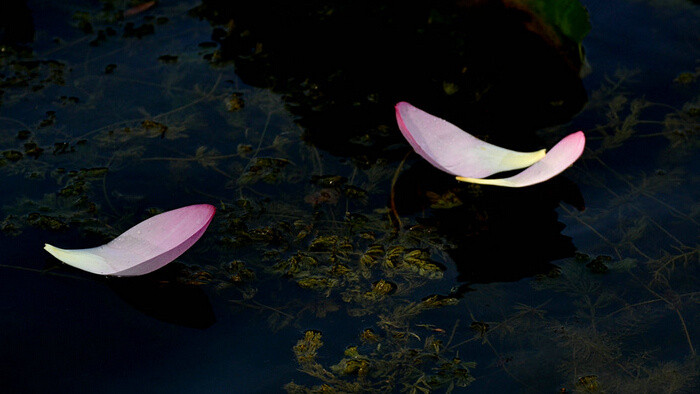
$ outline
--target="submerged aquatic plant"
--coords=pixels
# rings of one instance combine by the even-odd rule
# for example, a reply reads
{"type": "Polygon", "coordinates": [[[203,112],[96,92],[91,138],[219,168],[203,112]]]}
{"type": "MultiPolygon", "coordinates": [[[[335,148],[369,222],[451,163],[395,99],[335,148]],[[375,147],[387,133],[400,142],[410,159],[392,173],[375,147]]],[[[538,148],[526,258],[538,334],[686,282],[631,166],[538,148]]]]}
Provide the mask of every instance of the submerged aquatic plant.
{"type": "Polygon", "coordinates": [[[570,134],[555,145],[548,154],[544,149],[533,152],[518,152],[506,149],[481,141],[448,122],[425,112],[405,102],[401,102],[396,105],[396,117],[400,130],[416,152],[437,168],[456,176],[458,181],[512,187],[523,187],[546,181],[562,172],[576,161],[582,153],[585,145],[585,137],[582,131],[570,134]],[[499,172],[527,168],[523,172],[507,178],[489,179],[482,179],[499,172]]]}
{"type": "MultiPolygon", "coordinates": [[[[594,144],[585,161],[568,173],[587,195],[585,213],[560,206],[560,219],[590,256],[566,262],[533,283],[534,290],[523,289],[523,283],[477,285],[461,298],[426,294],[456,291],[446,232],[433,227],[430,210],[419,216],[403,215],[405,226],[393,226],[386,204],[396,160],[341,159],[301,139],[304,129],[294,123],[281,98],[268,90],[241,87],[220,67],[212,74],[192,51],[177,51],[181,36],[173,36],[172,55],[178,55],[178,63],[166,64],[155,55],[145,62],[138,49],[153,55],[150,41],[128,38],[119,30],[110,44],[86,53],[85,63],[70,58],[71,70],[39,58],[31,73],[17,76],[32,92],[14,85],[4,87],[2,127],[18,132],[0,135],[0,173],[8,187],[0,220],[0,232],[14,235],[31,226],[32,234],[75,229],[92,236],[116,236],[105,222],[120,227],[144,201],[162,202],[163,189],[177,188],[177,199],[203,198],[218,202],[219,216],[206,241],[213,240],[210,255],[196,259],[201,266],[178,267],[178,283],[206,287],[207,293],[232,301],[233,313],[257,312],[250,325],[256,327],[261,352],[276,339],[301,331],[298,346],[282,345],[281,361],[298,362],[299,371],[283,374],[289,392],[414,392],[451,391],[476,379],[480,389],[497,380],[512,391],[555,391],[554,384],[578,391],[638,392],[691,391],[697,384],[697,293],[693,287],[699,254],[694,231],[700,206],[682,172],[697,149],[697,96],[681,109],[650,103],[626,92],[623,75],[614,75],[592,98],[586,111],[600,111],[599,116],[574,120],[586,126],[588,142],[594,144]],[[607,162],[615,149],[649,140],[668,146],[658,167],[624,168],[607,162]],[[22,114],[22,102],[29,94],[38,104],[38,115],[22,114]],[[126,39],[123,51],[104,53],[126,39]],[[270,327],[257,323],[266,316],[270,327]]],[[[469,196],[490,192],[476,186],[425,190],[434,213],[461,205],[482,224],[480,201],[469,196]]],[[[522,262],[472,256],[471,264],[512,266],[522,262]]],[[[25,259],[22,270],[32,270],[38,259],[25,259]]],[[[542,151],[530,168],[547,163],[542,151]]],[[[81,43],[51,49],[67,52],[81,43]]],[[[470,151],[462,150],[455,157],[462,160],[470,151]]],[[[17,61],[9,65],[23,72],[17,61]]]]}
{"type": "Polygon", "coordinates": [[[216,208],[207,204],[199,204],[185,207],[163,213],[150,218],[131,228],[107,244],[97,247],[88,249],[70,250],[62,249],[46,244],[44,249],[60,260],[69,265],[95,274],[121,276],[134,276],[146,274],[156,270],[171,262],[187,250],[202,236],[212,219],[216,208]]]}

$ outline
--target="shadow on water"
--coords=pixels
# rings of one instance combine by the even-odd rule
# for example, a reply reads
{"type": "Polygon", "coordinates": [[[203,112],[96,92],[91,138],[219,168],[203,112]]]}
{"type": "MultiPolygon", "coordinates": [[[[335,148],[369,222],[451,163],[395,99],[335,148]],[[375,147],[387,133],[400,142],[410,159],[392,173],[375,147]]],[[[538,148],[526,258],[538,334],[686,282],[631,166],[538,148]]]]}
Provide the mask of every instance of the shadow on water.
{"type": "Polygon", "coordinates": [[[164,322],[192,328],[205,329],[211,326],[217,321],[212,307],[206,294],[200,286],[183,282],[180,273],[182,265],[173,263],[153,273],[139,277],[125,278],[108,278],[105,282],[120,298],[136,309],[146,314],[164,322]]]}
{"type": "Polygon", "coordinates": [[[35,32],[33,20],[29,8],[27,7],[26,0],[7,0],[0,3],[0,45],[12,45],[25,44],[33,41],[35,32]]]}
{"type": "MultiPolygon", "coordinates": [[[[58,278],[67,283],[75,281],[87,281],[105,285],[111,290],[122,300],[133,308],[146,315],[163,322],[189,328],[204,329],[211,327],[216,321],[216,317],[208,295],[188,270],[187,266],[174,262],[152,273],[136,277],[112,277],[88,274],[62,263],[41,253],[40,255],[45,259],[45,265],[41,268],[29,268],[16,264],[0,264],[2,268],[20,272],[29,273],[52,278],[58,278]]],[[[6,255],[8,262],[21,261],[21,254],[14,252],[6,255]]],[[[35,237],[28,236],[24,239],[32,239],[31,244],[39,251],[39,244],[33,240],[42,236],[29,230],[35,237]]],[[[80,235],[72,234],[72,238],[80,238],[80,235]]],[[[98,241],[98,245],[105,241],[98,241]]],[[[5,248],[9,246],[2,244],[5,248]]]]}
{"type": "MultiPolygon", "coordinates": [[[[364,1],[348,3],[300,4],[270,0],[253,2],[206,1],[190,13],[210,20],[215,26],[212,39],[220,44],[220,50],[209,59],[216,64],[233,62],[238,76],[247,84],[268,88],[282,94],[288,107],[304,128],[304,139],[310,144],[339,156],[350,156],[360,167],[385,158],[399,159],[406,153],[405,143],[396,129],[392,106],[399,101],[408,101],[494,143],[518,150],[533,150],[543,147],[534,130],[567,122],[588,100],[579,75],[582,67],[577,46],[570,42],[555,46],[534,32],[532,15],[497,2],[428,2],[413,8],[397,2],[364,1]]],[[[512,281],[551,269],[550,261],[574,255],[571,239],[562,235],[555,211],[561,200],[582,209],[583,199],[575,185],[563,179],[518,191],[486,187],[475,196],[474,189],[412,157],[413,167],[401,174],[396,185],[397,205],[400,214],[420,213],[431,205],[427,197],[452,192],[464,205],[447,211],[433,210],[428,221],[459,246],[450,253],[460,271],[460,280],[470,282],[512,281]],[[489,261],[497,264],[472,264],[476,261],[489,261]]]]}
{"type": "MultiPolygon", "coordinates": [[[[100,392],[142,391],[145,380],[161,391],[303,392],[428,391],[468,387],[477,392],[662,391],[670,386],[691,391],[697,376],[697,312],[697,194],[692,186],[697,144],[697,76],[693,61],[668,65],[666,76],[645,69],[638,85],[632,72],[603,66],[618,61],[631,68],[652,62],[614,53],[627,43],[666,62],[658,48],[679,48],[672,24],[631,17],[624,23],[609,22],[642,3],[586,1],[596,28],[586,42],[596,72],[585,79],[591,102],[583,89],[578,47],[564,41],[554,45],[526,11],[509,7],[517,0],[433,2],[408,7],[396,2],[317,3],[188,1],[156,2],[127,18],[123,13],[138,1],[107,0],[99,2],[31,2],[37,41],[30,22],[25,32],[7,30],[9,18],[0,19],[0,40],[12,46],[0,54],[1,84],[0,176],[12,192],[0,194],[0,248],[2,252],[0,381],[10,381],[10,392],[41,392],[91,387],[100,392]],[[542,128],[572,122],[585,130],[589,149],[566,174],[530,188],[510,189],[458,183],[411,152],[397,128],[392,106],[403,99],[492,143],[521,151],[548,147],[574,127],[542,128]],[[44,241],[71,249],[102,244],[152,214],[197,201],[217,204],[218,212],[206,235],[174,264],[143,278],[98,278],[61,265],[42,250],[44,241]],[[625,32],[633,25],[655,37],[668,26],[667,40],[625,32]],[[654,97],[649,87],[675,91],[668,97],[654,97]]],[[[17,1],[12,20],[28,20],[23,1],[17,1]]]]}
{"type": "Polygon", "coordinates": [[[566,178],[560,177],[540,185],[521,189],[483,188],[463,187],[454,184],[452,176],[440,173],[425,163],[415,165],[399,178],[395,187],[397,211],[402,214],[416,213],[433,205],[432,216],[418,220],[423,224],[433,226],[445,234],[456,247],[449,252],[460,274],[458,280],[469,283],[486,283],[498,281],[514,281],[537,274],[546,273],[555,267],[549,262],[572,256],[576,250],[570,238],[561,234],[564,225],[558,222],[555,210],[561,202],[571,205],[580,210],[584,209],[583,199],[577,186],[566,178]],[[459,204],[445,209],[436,208],[435,195],[448,197],[459,204]]]}
{"type": "Polygon", "coordinates": [[[448,116],[450,121],[497,143],[507,142],[512,148],[526,149],[539,146],[532,134],[534,130],[568,121],[586,102],[586,93],[579,77],[581,65],[577,46],[572,43],[554,47],[529,29],[533,18],[521,11],[505,7],[501,2],[428,2],[409,7],[399,2],[359,1],[355,2],[293,3],[282,1],[231,2],[206,0],[190,14],[209,19],[215,27],[212,39],[220,44],[220,50],[210,58],[214,64],[233,62],[237,74],[246,84],[272,89],[284,96],[288,108],[305,128],[304,137],[309,143],[334,154],[372,161],[387,154],[387,145],[400,141],[391,107],[399,101],[408,101],[430,113],[448,116]]]}
{"type": "MultiPolygon", "coordinates": [[[[214,25],[212,37],[220,49],[207,57],[213,65],[234,64],[237,76],[246,84],[273,90],[283,96],[288,111],[296,116],[306,142],[340,157],[349,157],[359,168],[368,167],[379,160],[400,160],[408,149],[396,128],[393,107],[398,100],[410,102],[453,123],[490,142],[517,150],[536,150],[545,145],[535,134],[537,129],[566,122],[585,105],[587,98],[580,76],[582,66],[577,45],[564,41],[555,45],[542,36],[532,15],[498,1],[459,1],[408,7],[396,2],[375,2],[371,1],[292,4],[288,2],[267,0],[254,2],[205,1],[189,13],[208,20],[214,25]]],[[[425,220],[459,246],[450,253],[460,270],[460,280],[471,283],[515,280],[551,269],[550,261],[573,255],[572,240],[559,234],[562,228],[554,210],[563,201],[582,209],[583,203],[576,186],[561,179],[515,192],[486,186],[478,189],[460,183],[412,156],[412,168],[401,173],[396,184],[397,206],[400,214],[430,213],[425,220]],[[429,196],[442,196],[452,192],[462,205],[446,211],[433,208],[429,196]],[[474,267],[473,260],[510,265],[513,269],[491,271],[491,264],[474,267]]],[[[27,22],[25,32],[2,27],[2,39],[9,43],[27,42],[33,35],[33,25],[27,22]]],[[[11,2],[14,12],[23,17],[28,16],[24,2],[11,2]]]]}

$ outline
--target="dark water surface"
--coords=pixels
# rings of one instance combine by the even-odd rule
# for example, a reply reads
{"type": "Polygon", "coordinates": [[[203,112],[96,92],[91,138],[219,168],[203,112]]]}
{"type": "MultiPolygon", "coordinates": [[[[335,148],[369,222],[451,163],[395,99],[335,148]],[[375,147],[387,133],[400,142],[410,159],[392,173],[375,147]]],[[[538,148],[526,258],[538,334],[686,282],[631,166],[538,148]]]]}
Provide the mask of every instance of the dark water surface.
{"type": "Polygon", "coordinates": [[[0,384],[5,392],[378,392],[695,392],[698,387],[698,226],[700,207],[698,140],[700,44],[696,1],[585,1],[592,28],[583,41],[587,63],[582,65],[575,42],[550,42],[532,31],[530,16],[498,2],[431,2],[412,8],[392,2],[301,4],[272,1],[233,2],[159,1],[153,8],[124,17],[132,2],[8,1],[0,27],[0,320],[0,384]],[[488,141],[516,150],[539,149],[578,129],[587,133],[587,150],[571,169],[543,184],[517,190],[459,183],[410,153],[395,123],[393,104],[406,100],[488,141]],[[152,214],[196,203],[215,204],[218,213],[202,239],[175,262],[143,278],[103,278],[66,267],[42,250],[44,242],[68,249],[99,246],[152,214]]]}

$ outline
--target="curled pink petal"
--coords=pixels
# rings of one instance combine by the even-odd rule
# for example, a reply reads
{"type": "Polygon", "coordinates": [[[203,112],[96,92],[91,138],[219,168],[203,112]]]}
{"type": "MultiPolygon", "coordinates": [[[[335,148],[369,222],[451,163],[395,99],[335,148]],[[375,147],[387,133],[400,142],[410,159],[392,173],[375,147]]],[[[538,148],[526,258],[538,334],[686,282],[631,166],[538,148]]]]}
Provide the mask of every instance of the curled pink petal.
{"type": "Polygon", "coordinates": [[[397,121],[401,132],[416,152],[437,168],[453,175],[469,178],[482,178],[500,172],[523,168],[529,166],[543,158],[545,154],[544,150],[533,152],[518,152],[499,147],[482,141],[444,120],[427,113],[405,102],[400,102],[395,107],[397,121]]]}
{"type": "Polygon", "coordinates": [[[457,177],[457,180],[466,182],[511,187],[521,187],[533,185],[547,180],[557,175],[562,172],[574,163],[581,155],[585,146],[585,136],[582,131],[578,131],[567,136],[560,141],[546,154],[544,158],[525,170],[509,178],[493,179],[486,179],[462,177],[457,177]]]}
{"type": "Polygon", "coordinates": [[[134,276],[146,274],[156,270],[171,262],[182,254],[194,244],[203,234],[213,218],[215,211],[215,207],[207,204],[199,204],[168,211],[150,218],[134,226],[107,244],[98,247],[87,249],[68,250],[62,249],[46,244],[44,249],[63,262],[74,267],[96,274],[122,276],[134,276]]]}

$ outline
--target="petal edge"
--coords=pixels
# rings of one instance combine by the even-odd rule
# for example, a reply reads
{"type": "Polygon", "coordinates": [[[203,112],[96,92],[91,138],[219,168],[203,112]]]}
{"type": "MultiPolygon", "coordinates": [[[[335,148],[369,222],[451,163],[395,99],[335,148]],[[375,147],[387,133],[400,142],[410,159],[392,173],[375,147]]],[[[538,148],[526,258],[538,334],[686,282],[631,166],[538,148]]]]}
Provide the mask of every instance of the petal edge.
{"type": "Polygon", "coordinates": [[[445,120],[430,114],[406,102],[398,102],[395,107],[397,123],[403,135],[416,152],[438,169],[451,174],[462,177],[481,178],[500,172],[528,167],[542,159],[545,155],[544,150],[532,152],[517,152],[494,145],[478,139],[445,120]]]}
{"type": "Polygon", "coordinates": [[[206,204],[198,204],[184,207],[159,214],[137,224],[108,243],[94,248],[69,250],[59,248],[46,244],[44,249],[58,259],[71,266],[89,272],[102,275],[131,276],[143,275],[158,269],[174,260],[192,246],[203,234],[212,220],[216,210],[214,206],[206,204]]]}
{"type": "Polygon", "coordinates": [[[468,177],[455,177],[459,181],[480,184],[501,186],[508,187],[523,187],[532,185],[546,181],[561,173],[573,164],[581,155],[585,147],[585,135],[581,130],[565,137],[560,141],[546,154],[544,158],[530,167],[515,175],[507,178],[487,179],[468,177]]]}

